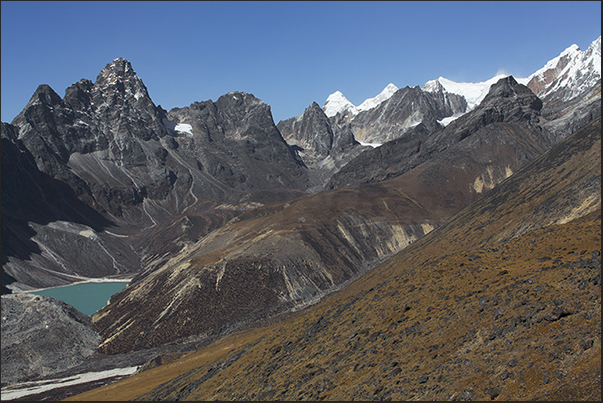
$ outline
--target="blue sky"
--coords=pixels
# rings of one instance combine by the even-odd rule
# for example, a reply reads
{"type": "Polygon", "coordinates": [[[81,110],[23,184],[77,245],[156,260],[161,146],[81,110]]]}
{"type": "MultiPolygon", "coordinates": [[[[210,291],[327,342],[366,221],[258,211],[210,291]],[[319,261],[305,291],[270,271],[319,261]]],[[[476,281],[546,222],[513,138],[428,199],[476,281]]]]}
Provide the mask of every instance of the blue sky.
{"type": "Polygon", "coordinates": [[[456,81],[475,82],[488,80],[501,70],[519,77],[527,77],[571,45],[576,44],[584,51],[601,33],[601,1],[442,2],[372,1],[231,2],[185,1],[99,1],[1,1],[1,120],[9,123],[23,108],[39,84],[48,84],[62,97],[67,87],[84,77],[94,81],[102,68],[118,56],[128,59],[147,87],[153,101],[166,109],[187,106],[196,101],[215,100],[230,91],[247,91],[270,105],[275,122],[298,115],[314,101],[322,106],[329,94],[339,90],[355,105],[378,94],[389,82],[399,87],[421,85],[440,76],[456,81]]]}

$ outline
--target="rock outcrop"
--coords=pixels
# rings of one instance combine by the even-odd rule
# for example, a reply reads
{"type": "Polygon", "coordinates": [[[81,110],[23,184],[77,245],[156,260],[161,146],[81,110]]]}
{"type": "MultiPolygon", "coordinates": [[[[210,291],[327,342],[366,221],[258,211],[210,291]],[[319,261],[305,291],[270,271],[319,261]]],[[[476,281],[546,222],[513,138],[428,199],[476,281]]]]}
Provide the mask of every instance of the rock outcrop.
{"type": "Polygon", "coordinates": [[[2,385],[33,379],[68,369],[76,366],[95,353],[101,338],[91,327],[90,318],[64,302],[48,297],[19,293],[20,294],[2,295],[1,313],[2,317],[2,338],[1,343],[2,385]]]}
{"type": "Polygon", "coordinates": [[[301,115],[278,123],[277,127],[289,145],[295,149],[304,163],[309,168],[310,186],[310,192],[320,191],[333,173],[337,172],[345,164],[367,148],[356,141],[352,132],[348,126],[341,126],[330,120],[320,106],[315,101],[301,115]]]}

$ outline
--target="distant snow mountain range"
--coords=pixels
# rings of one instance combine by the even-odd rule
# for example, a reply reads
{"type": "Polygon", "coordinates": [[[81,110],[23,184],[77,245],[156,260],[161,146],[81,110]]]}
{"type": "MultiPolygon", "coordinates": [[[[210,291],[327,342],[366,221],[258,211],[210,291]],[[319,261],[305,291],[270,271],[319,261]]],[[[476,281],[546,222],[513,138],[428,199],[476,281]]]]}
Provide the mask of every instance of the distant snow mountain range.
{"type": "MultiPolygon", "coordinates": [[[[601,76],[601,37],[599,37],[584,51],[574,44],[565,49],[561,54],[548,62],[540,69],[526,78],[514,77],[518,83],[526,85],[537,95],[542,98],[555,94],[562,93],[562,101],[567,101],[583,93],[584,89],[592,87],[601,76]]],[[[426,82],[421,89],[427,92],[441,92],[455,94],[463,96],[468,104],[464,113],[471,111],[480,103],[487,94],[491,86],[509,74],[498,74],[491,78],[482,82],[471,83],[467,82],[458,82],[442,77],[426,82]]],[[[337,91],[329,95],[322,108],[329,118],[343,112],[355,116],[361,112],[373,109],[390,98],[399,89],[391,82],[377,96],[367,99],[357,107],[347,99],[342,92],[337,91]]],[[[462,114],[458,114],[443,119],[438,122],[445,126],[462,114]]]]}
{"type": "MultiPolygon", "coordinates": [[[[322,107],[315,102],[299,115],[278,123],[277,127],[287,143],[296,149],[297,153],[312,173],[312,190],[321,189],[332,175],[341,170],[367,148],[376,148],[394,140],[412,137],[412,133],[432,133],[440,130],[470,112],[478,109],[493,86],[510,75],[500,73],[483,82],[458,82],[442,77],[427,82],[422,86],[399,88],[391,82],[379,94],[366,100],[357,106],[350,102],[340,90],[330,94],[322,107]]],[[[584,52],[573,44],[528,77],[513,77],[515,82],[530,89],[544,105],[542,112],[543,123],[552,136],[559,140],[588,122],[600,107],[601,53],[599,36],[584,52]]],[[[340,183],[350,183],[348,178],[340,183]]]]}
{"type": "Polygon", "coordinates": [[[340,91],[337,91],[328,97],[323,107],[325,114],[329,117],[331,117],[342,111],[347,111],[355,115],[360,112],[369,110],[374,108],[391,97],[399,88],[392,83],[390,83],[375,97],[367,99],[358,106],[354,106],[340,91]]]}

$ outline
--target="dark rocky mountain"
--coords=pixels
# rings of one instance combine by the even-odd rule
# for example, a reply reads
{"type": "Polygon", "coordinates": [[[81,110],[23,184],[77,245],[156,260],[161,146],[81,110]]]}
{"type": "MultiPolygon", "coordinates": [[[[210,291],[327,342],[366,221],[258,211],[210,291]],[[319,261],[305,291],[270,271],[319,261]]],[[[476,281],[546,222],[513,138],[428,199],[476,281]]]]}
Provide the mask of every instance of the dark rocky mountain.
{"type": "Polygon", "coordinates": [[[359,184],[377,182],[400,175],[413,169],[427,161],[439,157],[443,153],[456,156],[463,154],[473,162],[484,166],[484,172],[488,172],[477,186],[481,192],[489,189],[523,165],[553,145],[555,141],[549,133],[540,126],[540,112],[542,108],[542,101],[525,86],[518,83],[510,76],[497,82],[477,108],[453,121],[447,127],[434,131],[422,123],[407,132],[399,138],[374,149],[367,150],[334,174],[326,188],[331,189],[352,186],[359,184]],[[492,156],[501,152],[501,147],[508,153],[514,154],[513,163],[499,165],[500,160],[492,156]]]}
{"type": "Polygon", "coordinates": [[[364,276],[310,308],[272,324],[235,333],[180,359],[138,374],[120,382],[74,396],[70,400],[397,400],[600,400],[601,316],[601,193],[601,122],[599,117],[527,165],[433,231],[390,258],[364,276]]]}
{"type": "Polygon", "coordinates": [[[78,277],[101,277],[136,272],[147,255],[161,255],[178,249],[189,239],[196,239],[236,215],[237,211],[274,201],[285,200],[305,193],[308,179],[303,163],[282,138],[272,119],[269,106],[247,93],[229,93],[214,102],[208,101],[167,112],[153,104],[143,83],[126,60],[116,59],[102,70],[94,83],[84,79],[68,88],[62,100],[47,84],[38,88],[25,108],[11,123],[2,125],[2,192],[4,201],[2,206],[3,238],[3,286],[22,288],[59,285],[78,277]],[[43,201],[50,194],[54,195],[54,213],[35,221],[29,210],[47,211],[43,201]],[[161,237],[149,242],[148,234],[169,233],[168,239],[161,237]],[[178,129],[189,121],[193,122],[191,131],[178,129]],[[83,247],[74,253],[71,242],[81,243],[83,247]]]}
{"type": "Polygon", "coordinates": [[[333,173],[337,171],[346,163],[365,150],[369,146],[363,146],[355,140],[354,135],[348,126],[341,126],[330,120],[320,106],[315,101],[299,116],[278,122],[277,127],[282,134],[285,141],[296,149],[300,157],[308,168],[311,181],[311,187],[310,192],[320,191],[333,173]]]}
{"type": "MultiPolygon", "coordinates": [[[[217,179],[229,186],[226,190],[217,190],[222,199],[221,194],[235,193],[235,197],[231,197],[226,201],[239,202],[243,201],[264,203],[269,201],[285,199],[291,195],[301,195],[306,189],[307,176],[301,160],[285,142],[273,121],[269,106],[249,93],[233,92],[220,97],[215,103],[211,101],[196,102],[188,107],[172,109],[167,115],[168,120],[182,124],[191,124],[193,141],[183,140],[179,146],[188,158],[197,157],[196,167],[204,167],[205,176],[217,179]]],[[[193,165],[194,160],[187,165],[193,165]]]]}
{"type": "Polygon", "coordinates": [[[301,157],[309,168],[313,178],[312,191],[322,191],[326,182],[348,162],[366,150],[372,148],[366,144],[381,144],[399,138],[420,124],[421,130],[430,132],[442,128],[437,120],[466,111],[467,103],[462,96],[448,93],[441,87],[430,92],[424,92],[418,87],[407,87],[397,90],[389,97],[373,108],[354,113],[344,110],[330,117],[326,115],[323,109],[315,102],[300,115],[280,122],[277,126],[288,144],[297,147],[301,157]]]}
{"type": "Polygon", "coordinates": [[[111,221],[78,198],[75,190],[64,182],[39,170],[34,156],[17,136],[19,130],[14,126],[2,123],[2,196],[2,250],[2,293],[10,292],[7,286],[18,284],[35,288],[72,283],[84,277],[100,277],[131,273],[139,269],[139,258],[123,239],[104,229],[111,228],[111,221]]]}
{"type": "Polygon", "coordinates": [[[399,138],[409,129],[421,123],[430,131],[436,130],[442,126],[436,121],[466,111],[467,104],[464,98],[455,94],[446,93],[442,87],[439,91],[429,92],[422,91],[419,86],[402,88],[397,91],[388,99],[375,108],[370,110],[361,112],[350,121],[350,128],[356,139],[369,143],[384,143],[399,138]]]}

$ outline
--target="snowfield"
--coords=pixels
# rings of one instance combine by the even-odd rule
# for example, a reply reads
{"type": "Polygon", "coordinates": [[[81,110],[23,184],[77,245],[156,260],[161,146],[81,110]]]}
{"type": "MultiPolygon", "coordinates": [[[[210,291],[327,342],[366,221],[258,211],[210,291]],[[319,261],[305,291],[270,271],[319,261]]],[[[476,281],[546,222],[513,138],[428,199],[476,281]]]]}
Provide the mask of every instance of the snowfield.
{"type": "Polygon", "coordinates": [[[7,386],[2,388],[0,398],[2,401],[7,400],[11,400],[48,391],[53,389],[85,383],[120,376],[128,376],[134,374],[139,367],[133,367],[119,368],[97,372],[91,372],[77,375],[65,378],[26,382],[7,386]]]}

